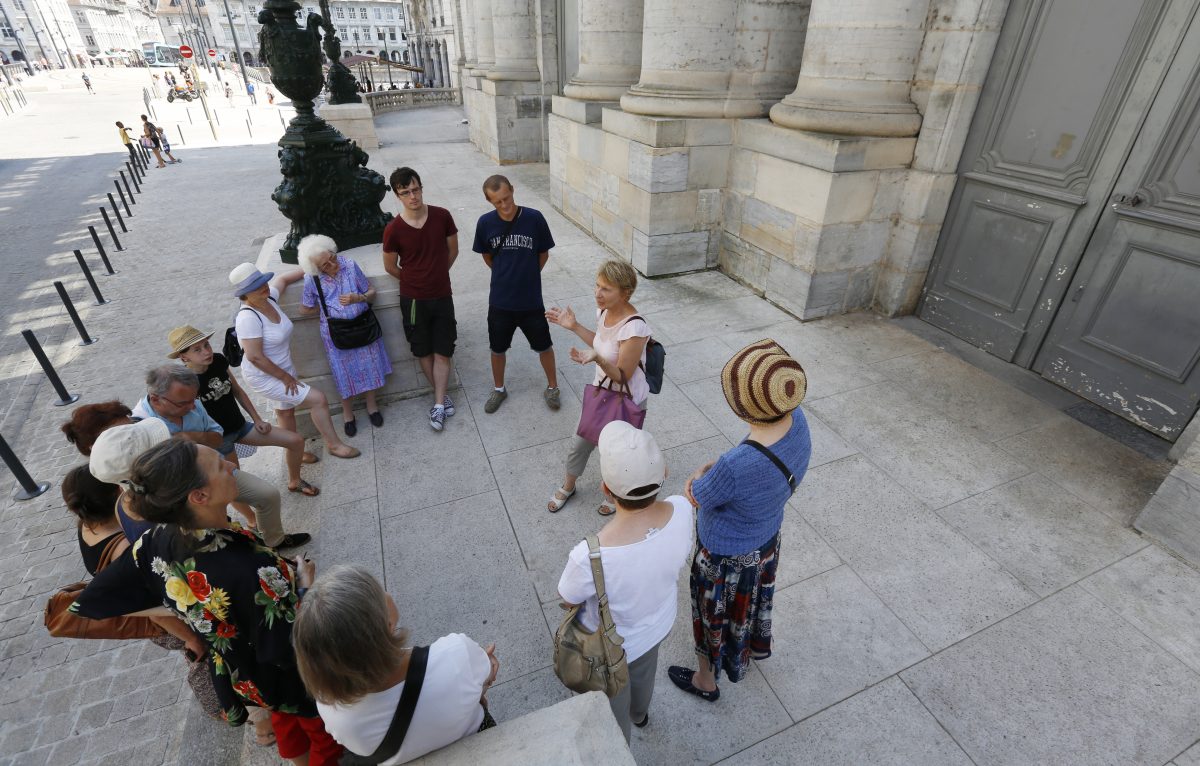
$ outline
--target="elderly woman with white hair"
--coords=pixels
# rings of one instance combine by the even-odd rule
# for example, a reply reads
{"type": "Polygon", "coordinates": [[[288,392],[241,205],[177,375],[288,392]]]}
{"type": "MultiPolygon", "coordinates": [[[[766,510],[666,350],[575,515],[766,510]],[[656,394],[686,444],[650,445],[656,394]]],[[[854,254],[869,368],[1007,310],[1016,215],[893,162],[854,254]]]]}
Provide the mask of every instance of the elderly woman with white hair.
{"type": "Polygon", "coordinates": [[[319,314],[320,332],[334,381],[342,400],[342,414],[346,436],[353,437],[358,432],[351,401],[360,394],[365,395],[367,414],[372,425],[379,428],[384,423],[376,399],[376,393],[392,370],[378,324],[370,310],[376,291],[356,262],[338,253],[334,239],[323,235],[308,235],[298,244],[298,261],[307,277],[301,302],[303,314],[319,314]]]}

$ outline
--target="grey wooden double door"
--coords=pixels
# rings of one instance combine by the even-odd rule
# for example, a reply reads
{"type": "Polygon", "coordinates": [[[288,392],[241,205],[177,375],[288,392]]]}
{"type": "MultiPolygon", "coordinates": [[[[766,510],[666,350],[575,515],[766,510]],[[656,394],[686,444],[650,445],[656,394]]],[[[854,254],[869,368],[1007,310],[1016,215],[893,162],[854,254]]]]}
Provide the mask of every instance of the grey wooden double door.
{"type": "Polygon", "coordinates": [[[1004,359],[1026,367],[1174,442],[1200,402],[1200,23],[1197,0],[1012,0],[963,156],[960,175],[919,307],[920,317],[1004,359]]]}

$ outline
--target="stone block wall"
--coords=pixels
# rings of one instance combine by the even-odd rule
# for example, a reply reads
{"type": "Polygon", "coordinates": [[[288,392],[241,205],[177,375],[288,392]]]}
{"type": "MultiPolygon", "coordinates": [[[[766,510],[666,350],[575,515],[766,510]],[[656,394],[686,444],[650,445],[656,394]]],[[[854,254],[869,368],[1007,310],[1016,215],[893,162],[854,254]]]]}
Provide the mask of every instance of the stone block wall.
{"type": "Polygon", "coordinates": [[[650,117],[625,113],[614,105],[555,97],[550,118],[550,169],[552,205],[649,277],[713,267],[717,263],[722,192],[726,182],[733,120],[650,117]]]}

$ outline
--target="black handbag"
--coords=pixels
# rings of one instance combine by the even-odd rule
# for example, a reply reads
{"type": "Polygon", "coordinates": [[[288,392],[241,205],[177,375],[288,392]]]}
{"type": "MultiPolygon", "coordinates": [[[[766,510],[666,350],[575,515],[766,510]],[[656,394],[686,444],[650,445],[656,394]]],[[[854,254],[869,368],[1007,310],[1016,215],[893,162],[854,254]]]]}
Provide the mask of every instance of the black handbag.
{"type": "Polygon", "coordinates": [[[319,275],[312,275],[319,295],[322,309],[325,315],[331,341],[336,348],[346,350],[364,347],[382,338],[382,331],[379,322],[370,305],[357,317],[350,319],[335,318],[329,315],[325,297],[319,275]]]}

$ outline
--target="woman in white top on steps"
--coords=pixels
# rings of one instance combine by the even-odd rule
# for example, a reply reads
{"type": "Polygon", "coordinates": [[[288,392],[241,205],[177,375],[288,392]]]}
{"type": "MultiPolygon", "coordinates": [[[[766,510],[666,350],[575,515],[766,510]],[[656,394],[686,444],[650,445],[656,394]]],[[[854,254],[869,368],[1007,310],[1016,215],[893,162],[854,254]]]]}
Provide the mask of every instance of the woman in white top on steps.
{"type": "MultiPolygon", "coordinates": [[[[595,363],[596,369],[593,385],[599,385],[606,377],[616,389],[622,381],[627,381],[635,405],[644,410],[650,393],[644,370],[646,345],[651,331],[630,301],[637,285],[637,273],[630,264],[620,260],[609,260],[600,266],[595,285],[595,298],[597,309],[597,328],[594,332],[578,322],[572,309],[553,307],[546,311],[546,320],[574,333],[589,347],[584,351],[571,347],[569,354],[572,360],[580,364],[595,363]]],[[[576,481],[583,472],[596,445],[575,434],[568,455],[563,483],[548,501],[547,510],[553,513],[558,512],[576,492],[576,481]]],[[[613,515],[614,506],[606,498],[597,509],[601,516],[613,515]]]]}
{"type": "MultiPolygon", "coordinates": [[[[327,732],[350,751],[366,757],[374,753],[384,740],[404,690],[411,655],[405,630],[398,627],[399,616],[395,603],[371,573],[358,566],[338,565],[318,577],[304,596],[292,632],[298,670],[307,690],[313,695],[327,732]]],[[[494,657],[494,644],[485,649],[463,634],[452,633],[437,640],[429,647],[425,675],[410,724],[397,754],[381,762],[385,766],[400,765],[495,724],[487,712],[486,692],[495,680],[500,662],[494,657]]]]}
{"type": "MultiPolygon", "coordinates": [[[[692,553],[694,524],[692,505],[685,497],[672,496],[660,501],[657,496],[666,477],[666,463],[652,435],[620,420],[604,426],[599,441],[603,493],[616,505],[616,513],[597,535],[610,612],[625,649],[630,681],[609,703],[627,741],[631,734],[631,726],[644,727],[649,723],[648,711],[653,691],[659,644],[667,637],[676,618],[680,573],[692,553]]],[[[599,622],[597,598],[586,540],[573,547],[557,588],[567,608],[584,603],[579,619],[585,628],[595,631],[599,622]]]]}
{"type": "MultiPolygon", "coordinates": [[[[303,279],[304,273],[299,269],[276,275],[272,272],[263,274],[251,263],[242,263],[230,273],[229,280],[234,286],[234,293],[245,304],[237,313],[234,325],[239,343],[245,354],[241,370],[247,386],[267,398],[274,409],[280,426],[287,430],[297,432],[295,409],[301,406],[309,408],[313,423],[323,438],[330,454],[340,458],[355,458],[361,452],[340,440],[333,425],[327,399],[323,393],[297,380],[295,367],[290,357],[290,341],[294,325],[276,302],[289,285],[303,279]]],[[[303,459],[305,463],[317,462],[316,456],[306,452],[303,459]]]]}

